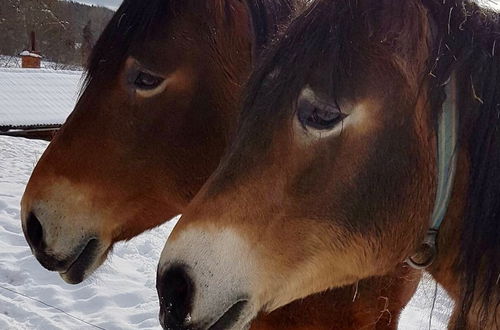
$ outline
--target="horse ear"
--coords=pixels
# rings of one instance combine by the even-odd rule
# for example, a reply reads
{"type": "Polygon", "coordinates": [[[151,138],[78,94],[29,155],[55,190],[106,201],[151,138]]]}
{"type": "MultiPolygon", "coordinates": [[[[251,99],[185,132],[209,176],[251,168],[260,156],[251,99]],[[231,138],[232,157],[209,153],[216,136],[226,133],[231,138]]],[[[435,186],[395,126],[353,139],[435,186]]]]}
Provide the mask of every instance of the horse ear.
{"type": "Polygon", "coordinates": [[[247,7],[248,14],[250,19],[250,28],[252,33],[253,41],[253,54],[254,60],[259,57],[262,51],[272,37],[272,36],[277,31],[269,31],[276,28],[272,26],[270,20],[268,12],[265,1],[259,0],[243,0],[247,7]]]}
{"type": "Polygon", "coordinates": [[[210,10],[214,15],[219,24],[224,24],[234,30],[237,34],[244,35],[247,39],[250,34],[253,50],[253,58],[259,57],[263,49],[268,45],[284,23],[288,21],[295,6],[291,5],[302,0],[210,0],[206,2],[210,10]]]}
{"type": "Polygon", "coordinates": [[[250,30],[252,34],[253,42],[253,55],[254,59],[258,58],[266,46],[270,44],[275,36],[279,33],[280,29],[290,18],[294,9],[294,3],[299,2],[298,0],[239,0],[246,5],[248,14],[250,19],[250,30]]]}

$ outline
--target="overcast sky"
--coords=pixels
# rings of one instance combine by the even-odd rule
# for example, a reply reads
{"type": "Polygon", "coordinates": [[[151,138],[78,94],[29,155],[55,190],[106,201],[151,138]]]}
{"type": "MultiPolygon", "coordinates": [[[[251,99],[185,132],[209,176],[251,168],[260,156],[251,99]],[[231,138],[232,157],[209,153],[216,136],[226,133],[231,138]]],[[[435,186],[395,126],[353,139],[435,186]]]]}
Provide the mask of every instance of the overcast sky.
{"type": "MultiPolygon", "coordinates": [[[[121,3],[123,1],[121,0],[70,0],[73,1],[89,4],[97,5],[107,7],[111,9],[117,9],[121,3]]],[[[500,0],[477,0],[480,2],[488,3],[494,7],[499,8],[500,10],[500,0]]],[[[141,0],[144,1],[148,1],[146,0],[141,0]]]]}

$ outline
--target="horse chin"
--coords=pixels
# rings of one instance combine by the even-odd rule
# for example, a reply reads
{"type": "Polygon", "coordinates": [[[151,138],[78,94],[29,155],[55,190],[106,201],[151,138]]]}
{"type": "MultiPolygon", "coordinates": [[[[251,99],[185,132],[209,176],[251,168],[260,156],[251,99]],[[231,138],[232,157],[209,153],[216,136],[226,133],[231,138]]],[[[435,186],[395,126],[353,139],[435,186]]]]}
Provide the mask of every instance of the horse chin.
{"type": "MultiPolygon", "coordinates": [[[[204,321],[197,324],[189,324],[179,327],[185,329],[208,330],[246,330],[250,328],[252,321],[257,315],[247,300],[240,300],[235,303],[219,316],[214,318],[208,318],[204,321]]],[[[170,325],[161,322],[164,329],[172,329],[170,325]]]]}
{"type": "Polygon", "coordinates": [[[257,315],[252,315],[251,308],[248,308],[248,300],[240,300],[234,304],[228,309],[214,322],[208,328],[208,330],[218,330],[241,329],[246,329],[250,328],[251,320],[257,315]]]}
{"type": "Polygon", "coordinates": [[[92,239],[87,245],[75,261],[71,264],[67,270],[59,272],[60,277],[68,284],[78,284],[82,282],[92,275],[97,268],[105,261],[110,250],[110,248],[103,248],[101,244],[97,239],[92,239]]]}

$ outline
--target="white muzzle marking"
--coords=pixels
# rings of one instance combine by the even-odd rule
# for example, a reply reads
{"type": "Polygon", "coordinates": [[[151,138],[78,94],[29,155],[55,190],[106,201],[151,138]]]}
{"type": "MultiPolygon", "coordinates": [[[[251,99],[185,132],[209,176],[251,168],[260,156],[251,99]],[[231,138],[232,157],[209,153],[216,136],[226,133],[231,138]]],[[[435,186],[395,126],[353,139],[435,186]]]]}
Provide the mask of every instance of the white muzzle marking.
{"type": "Polygon", "coordinates": [[[194,285],[194,292],[192,309],[190,313],[190,319],[193,324],[216,322],[220,317],[238,301],[249,300],[248,305],[243,312],[238,323],[240,328],[253,318],[256,312],[252,306],[252,297],[247,296],[250,292],[254,292],[251,287],[259,268],[251,246],[235,230],[229,229],[204,231],[199,229],[188,229],[175,239],[169,239],[162,253],[159,266],[159,274],[164,274],[172,267],[180,265],[185,267],[194,285]]]}

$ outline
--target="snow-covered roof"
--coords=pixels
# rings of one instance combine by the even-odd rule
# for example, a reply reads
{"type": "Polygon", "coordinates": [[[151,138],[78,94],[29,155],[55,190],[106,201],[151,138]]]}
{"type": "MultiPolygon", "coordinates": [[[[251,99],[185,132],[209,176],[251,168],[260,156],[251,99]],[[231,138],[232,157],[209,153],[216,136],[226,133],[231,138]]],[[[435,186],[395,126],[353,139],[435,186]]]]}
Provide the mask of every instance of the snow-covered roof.
{"type": "Polygon", "coordinates": [[[28,56],[38,58],[42,58],[42,56],[38,54],[34,53],[31,52],[26,50],[26,51],[21,52],[19,55],[22,56],[28,56]]]}
{"type": "Polygon", "coordinates": [[[21,128],[43,126],[54,126],[63,124],[73,109],[76,103],[79,91],[82,74],[81,72],[57,70],[35,69],[22,69],[0,68],[0,128],[21,128]]]}

